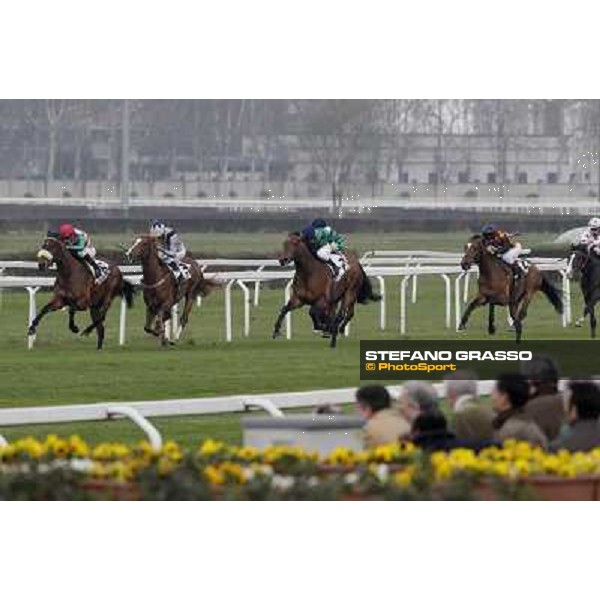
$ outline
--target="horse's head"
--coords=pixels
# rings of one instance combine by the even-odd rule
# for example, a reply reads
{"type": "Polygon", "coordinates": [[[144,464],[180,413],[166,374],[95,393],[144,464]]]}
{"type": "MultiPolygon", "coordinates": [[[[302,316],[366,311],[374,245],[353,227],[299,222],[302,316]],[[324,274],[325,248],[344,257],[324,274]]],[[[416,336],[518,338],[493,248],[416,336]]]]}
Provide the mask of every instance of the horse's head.
{"type": "Polygon", "coordinates": [[[291,232],[283,244],[283,249],[278,258],[280,265],[284,266],[295,260],[304,245],[304,241],[300,233],[296,232],[291,232]]]}
{"type": "Polygon", "coordinates": [[[461,260],[461,268],[466,271],[470,269],[475,264],[479,264],[483,250],[483,243],[480,235],[476,235],[471,237],[471,238],[464,248],[464,254],[461,260]]]}
{"type": "Polygon", "coordinates": [[[59,260],[64,253],[65,247],[58,237],[49,232],[48,235],[37,254],[38,265],[39,271],[46,271],[51,265],[59,260]]]}
{"type": "Polygon", "coordinates": [[[157,245],[156,238],[148,235],[142,235],[136,239],[130,248],[125,253],[126,258],[131,262],[138,260],[142,261],[149,256],[151,252],[156,251],[157,245]]]}
{"type": "Polygon", "coordinates": [[[582,244],[576,244],[571,247],[572,253],[569,259],[567,270],[567,276],[570,278],[578,278],[582,273],[590,261],[591,257],[586,245],[582,244]]]}

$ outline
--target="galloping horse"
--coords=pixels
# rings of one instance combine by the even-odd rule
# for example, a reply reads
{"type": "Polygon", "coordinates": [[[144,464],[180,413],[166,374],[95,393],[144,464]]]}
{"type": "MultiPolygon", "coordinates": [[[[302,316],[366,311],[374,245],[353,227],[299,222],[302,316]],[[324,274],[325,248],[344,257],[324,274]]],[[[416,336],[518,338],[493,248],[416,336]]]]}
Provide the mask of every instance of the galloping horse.
{"type": "Polygon", "coordinates": [[[496,331],[494,321],[494,309],[496,305],[509,307],[510,315],[513,320],[517,343],[521,342],[523,322],[526,316],[528,307],[535,293],[541,290],[551,303],[557,312],[563,313],[563,305],[560,293],[551,285],[542,272],[533,265],[529,266],[527,274],[515,282],[510,267],[494,256],[487,252],[482,236],[474,235],[467,244],[460,266],[467,271],[475,263],[479,268],[478,293],[466,308],[459,325],[459,330],[464,330],[470,315],[475,308],[489,304],[488,333],[492,336],[496,331]]]}
{"type": "Polygon", "coordinates": [[[183,298],[185,303],[180,322],[180,329],[177,337],[182,333],[188,322],[190,312],[194,301],[198,295],[205,296],[218,284],[214,281],[205,279],[201,270],[195,261],[186,257],[183,262],[187,265],[191,277],[178,285],[172,271],[159,259],[157,239],[146,234],[136,239],[131,247],[127,250],[126,255],[129,260],[140,259],[142,264],[143,279],[142,284],[145,303],[147,308],[144,331],[160,338],[162,346],[166,346],[169,342],[166,335],[165,324],[171,317],[171,309],[183,298]]]}
{"type": "Polygon", "coordinates": [[[58,272],[54,288],[54,296],[38,313],[30,325],[28,335],[35,335],[37,327],[44,316],[49,313],[65,307],[69,307],[69,330],[76,334],[80,332],[74,320],[76,311],[90,310],[92,322],[80,335],[89,335],[95,328],[97,333],[97,348],[102,350],[105,332],[104,320],[114,298],[118,296],[124,297],[129,308],[133,305],[134,288],[123,276],[118,267],[111,264],[107,277],[100,283],[96,284],[93,276],[87,266],[73,256],[66,248],[62,241],[49,234],[37,255],[39,269],[45,272],[54,262],[58,272]]]}
{"type": "Polygon", "coordinates": [[[594,253],[590,252],[585,244],[579,244],[571,246],[573,253],[569,261],[569,273],[575,276],[580,275],[580,285],[584,301],[584,306],[583,320],[588,314],[590,318],[590,331],[592,339],[596,337],[596,333],[597,321],[595,313],[595,306],[600,300],[600,258],[594,253]]]}
{"type": "Polygon", "coordinates": [[[356,301],[364,305],[370,300],[378,301],[381,297],[374,293],[369,280],[357,259],[352,256],[347,256],[349,265],[341,280],[336,283],[328,266],[315,257],[300,234],[296,232],[289,234],[283,245],[283,250],[278,259],[282,266],[294,261],[295,271],[290,300],[283,306],[274,327],[273,338],[279,337],[282,323],[287,313],[305,305],[309,305],[314,328],[330,335],[330,344],[332,348],[336,346],[338,333],[343,333],[345,327],[353,317],[356,301]]]}

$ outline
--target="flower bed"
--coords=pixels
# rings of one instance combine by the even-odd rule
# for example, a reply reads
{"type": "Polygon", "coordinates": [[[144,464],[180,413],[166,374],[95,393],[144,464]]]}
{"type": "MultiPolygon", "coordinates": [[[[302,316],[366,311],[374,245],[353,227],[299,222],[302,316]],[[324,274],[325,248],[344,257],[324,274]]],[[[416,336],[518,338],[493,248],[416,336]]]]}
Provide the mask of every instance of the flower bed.
{"type": "Polygon", "coordinates": [[[90,446],[79,437],[62,438],[50,436],[44,440],[25,438],[0,449],[0,499],[203,500],[291,500],[380,499],[403,500],[488,499],[570,499],[595,500],[600,497],[600,448],[588,453],[567,453],[548,454],[525,443],[510,441],[500,448],[489,448],[477,454],[467,449],[458,449],[448,453],[424,454],[411,444],[396,444],[362,452],[339,447],[323,458],[298,448],[276,447],[259,450],[254,448],[229,446],[215,440],[206,440],[196,451],[186,451],[174,442],[167,442],[158,453],[146,441],[130,446],[114,443],[90,446]]]}

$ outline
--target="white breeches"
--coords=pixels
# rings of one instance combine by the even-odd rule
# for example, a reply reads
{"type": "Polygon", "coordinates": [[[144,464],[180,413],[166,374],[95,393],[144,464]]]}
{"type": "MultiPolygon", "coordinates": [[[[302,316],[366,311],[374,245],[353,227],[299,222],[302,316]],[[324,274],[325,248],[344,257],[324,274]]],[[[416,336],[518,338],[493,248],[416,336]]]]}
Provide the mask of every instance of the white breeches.
{"type": "Polygon", "coordinates": [[[518,259],[521,252],[522,248],[521,244],[516,244],[515,246],[503,254],[501,255],[501,259],[506,263],[510,265],[514,264],[514,262],[518,259]]]}
{"type": "Polygon", "coordinates": [[[93,259],[95,259],[96,255],[96,250],[93,246],[89,245],[90,246],[87,246],[82,250],[80,254],[82,258],[84,257],[88,257],[88,256],[93,259]]]}
{"type": "Polygon", "coordinates": [[[172,251],[164,249],[159,249],[159,257],[163,260],[174,260],[180,262],[184,258],[186,254],[186,248],[181,248],[176,251],[172,251]]]}
{"type": "Polygon", "coordinates": [[[330,244],[327,244],[318,249],[316,253],[320,260],[325,262],[332,261],[340,268],[344,266],[345,262],[343,256],[338,253],[336,253],[330,244]]]}

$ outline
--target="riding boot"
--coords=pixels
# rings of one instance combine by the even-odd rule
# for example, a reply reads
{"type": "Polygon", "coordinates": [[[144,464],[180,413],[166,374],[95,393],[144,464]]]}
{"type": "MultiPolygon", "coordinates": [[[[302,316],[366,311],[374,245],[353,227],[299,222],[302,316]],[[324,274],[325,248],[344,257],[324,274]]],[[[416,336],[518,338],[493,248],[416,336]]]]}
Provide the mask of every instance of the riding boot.
{"type": "Polygon", "coordinates": [[[513,274],[513,279],[517,280],[521,279],[526,273],[526,269],[524,265],[521,260],[516,260],[511,266],[513,274]]]}
{"type": "Polygon", "coordinates": [[[91,256],[85,256],[84,259],[92,268],[93,270],[95,279],[98,280],[102,277],[102,271],[100,267],[96,262],[91,256]]]}
{"type": "Polygon", "coordinates": [[[338,265],[331,259],[330,258],[327,262],[327,263],[332,269],[334,277],[334,280],[338,280],[340,272],[340,269],[338,265]]]}

